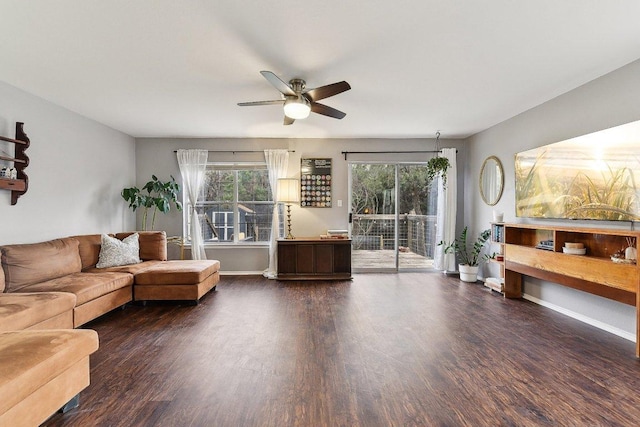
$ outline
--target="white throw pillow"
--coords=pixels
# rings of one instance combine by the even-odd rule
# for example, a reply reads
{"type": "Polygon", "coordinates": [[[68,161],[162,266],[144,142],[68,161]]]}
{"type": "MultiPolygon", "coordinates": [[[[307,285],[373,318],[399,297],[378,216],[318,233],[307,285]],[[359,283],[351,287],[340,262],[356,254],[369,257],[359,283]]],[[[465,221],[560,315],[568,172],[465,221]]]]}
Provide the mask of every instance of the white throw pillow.
{"type": "Polygon", "coordinates": [[[97,268],[105,268],[140,263],[139,252],[139,236],[137,232],[122,240],[103,234],[101,236],[101,246],[98,263],[96,265],[97,268]]]}

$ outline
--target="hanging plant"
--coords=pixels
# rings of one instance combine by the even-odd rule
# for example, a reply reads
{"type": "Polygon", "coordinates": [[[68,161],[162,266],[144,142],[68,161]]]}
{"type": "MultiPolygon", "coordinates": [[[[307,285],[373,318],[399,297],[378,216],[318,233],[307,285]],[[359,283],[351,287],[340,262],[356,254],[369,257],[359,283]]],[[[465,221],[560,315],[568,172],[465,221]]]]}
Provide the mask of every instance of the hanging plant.
{"type": "Polygon", "coordinates": [[[448,158],[444,157],[439,157],[437,156],[430,159],[427,164],[427,181],[429,184],[439,176],[442,178],[443,186],[446,190],[447,180],[447,172],[450,165],[448,158]]]}

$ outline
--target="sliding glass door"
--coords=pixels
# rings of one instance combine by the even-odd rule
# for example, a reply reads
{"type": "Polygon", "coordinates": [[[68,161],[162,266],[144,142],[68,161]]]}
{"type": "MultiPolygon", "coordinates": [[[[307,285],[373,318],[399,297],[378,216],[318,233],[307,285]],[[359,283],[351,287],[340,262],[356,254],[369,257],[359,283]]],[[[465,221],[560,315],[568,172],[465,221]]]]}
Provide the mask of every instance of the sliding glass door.
{"type": "Polygon", "coordinates": [[[426,184],[426,169],[424,164],[379,163],[350,163],[350,178],[351,233],[352,241],[352,264],[354,271],[397,271],[401,269],[422,269],[431,268],[434,248],[436,209],[436,191],[426,184]]]}
{"type": "Polygon", "coordinates": [[[365,269],[374,271],[397,270],[397,232],[396,193],[396,166],[388,164],[352,163],[350,167],[350,196],[351,218],[352,256],[352,269],[356,271],[365,269]]]}

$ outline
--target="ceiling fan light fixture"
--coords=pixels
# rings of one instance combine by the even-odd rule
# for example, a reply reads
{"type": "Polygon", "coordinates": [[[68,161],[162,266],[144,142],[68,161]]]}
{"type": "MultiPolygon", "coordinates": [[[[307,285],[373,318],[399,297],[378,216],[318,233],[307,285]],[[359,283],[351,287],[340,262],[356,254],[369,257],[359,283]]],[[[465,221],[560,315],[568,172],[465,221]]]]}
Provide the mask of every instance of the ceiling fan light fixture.
{"type": "Polygon", "coordinates": [[[308,117],[311,112],[336,119],[343,119],[347,114],[329,106],[322,104],[317,101],[336,95],[351,89],[351,87],[346,81],[342,81],[322,86],[307,90],[305,81],[299,78],[291,79],[288,84],[270,71],[261,71],[262,76],[274,87],[280,92],[281,98],[277,100],[258,101],[250,102],[241,102],[237,104],[241,106],[283,105],[284,115],[283,125],[291,125],[298,119],[304,119],[308,117]]]}
{"type": "Polygon", "coordinates": [[[309,101],[303,96],[300,96],[287,99],[284,104],[284,114],[288,117],[295,120],[307,118],[309,116],[311,109],[309,101]]]}

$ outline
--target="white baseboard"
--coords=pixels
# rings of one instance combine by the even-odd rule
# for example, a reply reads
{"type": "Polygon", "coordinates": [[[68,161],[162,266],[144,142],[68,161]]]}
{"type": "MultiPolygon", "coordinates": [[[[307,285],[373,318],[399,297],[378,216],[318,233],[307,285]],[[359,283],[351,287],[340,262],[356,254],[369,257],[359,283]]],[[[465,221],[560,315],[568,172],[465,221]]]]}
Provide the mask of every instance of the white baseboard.
{"type": "Polygon", "coordinates": [[[220,271],[220,275],[223,276],[238,276],[253,275],[257,275],[261,276],[263,275],[263,271],[220,271]]]}
{"type": "Polygon", "coordinates": [[[636,343],[636,338],[635,334],[626,331],[612,326],[579,313],[577,313],[567,309],[537,298],[527,294],[524,292],[522,298],[555,311],[580,321],[628,340],[636,343]]]}

